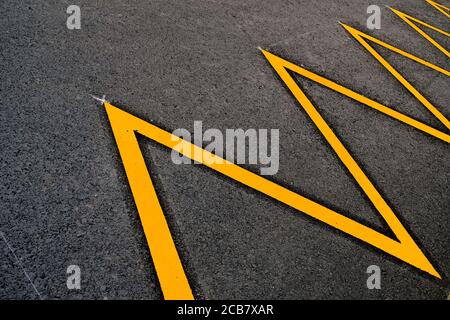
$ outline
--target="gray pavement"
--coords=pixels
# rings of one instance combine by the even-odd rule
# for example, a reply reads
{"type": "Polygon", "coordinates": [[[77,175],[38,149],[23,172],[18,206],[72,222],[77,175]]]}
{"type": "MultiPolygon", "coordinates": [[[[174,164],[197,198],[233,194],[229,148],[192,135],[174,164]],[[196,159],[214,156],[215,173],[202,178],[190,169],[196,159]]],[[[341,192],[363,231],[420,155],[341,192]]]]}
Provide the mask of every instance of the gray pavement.
{"type": "MultiPolygon", "coordinates": [[[[449,70],[449,59],[383,6],[381,30],[369,31],[365,26],[368,4],[390,5],[446,30],[450,30],[449,20],[423,1],[310,0],[288,1],[171,1],[57,1],[0,1],[0,228],[14,253],[0,240],[0,299],[39,299],[24,270],[43,299],[162,299],[161,293],[138,216],[105,112],[87,94],[105,95],[126,110],[171,131],[177,128],[192,129],[194,120],[202,120],[205,128],[280,128],[280,171],[271,179],[388,234],[389,230],[303,111],[258,50],[259,46],[323,75],[435,127],[445,130],[403,87],[338,24],[340,20],[449,70]],[[66,7],[72,3],[81,6],[82,30],[66,29],[66,7]],[[82,276],[81,290],[66,289],[66,267],[72,264],[80,265],[82,276]]],[[[367,173],[445,279],[441,282],[375,249],[230,180],[198,166],[175,166],[170,160],[170,152],[145,138],[139,141],[151,171],[189,279],[199,299],[445,299],[449,293],[448,278],[450,274],[449,194],[450,156],[448,144],[395,121],[299,77],[300,84],[367,173]],[[374,263],[382,269],[382,290],[368,290],[366,268],[374,263]]],[[[449,78],[380,48],[380,52],[449,118],[449,78]]],[[[440,34],[429,32],[448,49],[450,42],[440,34]]]]}

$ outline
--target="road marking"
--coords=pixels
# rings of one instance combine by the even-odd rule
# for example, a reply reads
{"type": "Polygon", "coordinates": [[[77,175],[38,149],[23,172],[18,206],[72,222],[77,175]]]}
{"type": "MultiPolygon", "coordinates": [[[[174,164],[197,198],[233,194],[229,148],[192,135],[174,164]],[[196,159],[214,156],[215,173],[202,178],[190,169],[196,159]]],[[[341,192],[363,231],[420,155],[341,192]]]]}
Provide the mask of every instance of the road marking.
{"type": "MultiPolygon", "coordinates": [[[[446,70],[420,58],[397,48],[345,24],[342,24],[345,29],[373,56],[412,94],[416,97],[416,99],[424,105],[446,128],[450,129],[450,121],[428,100],[389,63],[365,40],[368,40],[399,54],[416,62],[441,73],[447,76],[450,76],[450,71],[446,70]]],[[[412,125],[411,121],[409,124],[412,125]]]]}
{"type": "Polygon", "coordinates": [[[450,9],[450,8],[447,7],[443,5],[438,3],[431,0],[426,0],[427,4],[428,3],[445,15],[448,18],[450,18],[450,13],[449,15],[450,9]]]}
{"type": "Polygon", "coordinates": [[[228,177],[287,205],[326,224],[373,246],[436,277],[441,278],[437,272],[405,229],[387,204],[356,163],[340,141],[334,134],[309,101],[301,101],[307,104],[308,113],[362,188],[372,201],[399,241],[394,240],[339,213],[258,175],[225,160],[148,122],[140,119],[118,108],[107,102],[104,104],[129,183],[140,217],[164,297],[171,300],[186,299],[194,299],[186,276],[152,182],[136,137],[137,133],[173,150],[176,146],[183,145],[181,154],[206,166],[228,177]]]}
{"type": "Polygon", "coordinates": [[[403,114],[389,107],[383,105],[354,91],[310,71],[305,68],[301,67],[279,57],[267,51],[262,50],[267,59],[271,62],[272,66],[277,65],[279,70],[283,73],[282,68],[288,69],[296,73],[321,85],[359,102],[363,105],[374,109],[388,116],[413,127],[421,131],[444,141],[450,144],[450,135],[403,114]]]}
{"type": "Polygon", "coordinates": [[[26,277],[30,283],[34,290],[38,296],[40,300],[44,300],[43,299],[41,295],[35,286],[24,267],[20,260],[18,258],[11,246],[9,244],[3,232],[0,231],[0,233],[5,243],[14,257],[16,261],[24,273],[26,277]]]}
{"type": "Polygon", "coordinates": [[[446,49],[430,36],[416,25],[415,22],[444,35],[450,37],[449,33],[431,25],[424,22],[423,21],[390,7],[387,7],[403,20],[417,32],[438,49],[448,57],[450,57],[450,53],[446,49]]]}
{"type": "MultiPolygon", "coordinates": [[[[330,226],[362,241],[440,279],[441,277],[398,219],[387,203],[351,155],[292,77],[287,70],[294,72],[355,100],[388,116],[444,141],[450,144],[450,135],[425,124],[292,63],[262,49],[264,55],[289,89],[353,177],[391,229],[398,240],[392,239],[362,224],[286,188],[223,159],[150,123],[136,117],[114,106],[104,99],[98,99],[105,107],[128,180],[140,217],[161,287],[165,299],[194,299],[193,294],[181,262],[136,137],[138,133],[172,150],[182,143],[183,147],[177,149],[181,154],[210,168],[240,183],[264,194],[330,226]]],[[[342,23],[344,28],[390,72],[441,122],[450,130],[450,121],[436,108],[395,69],[369,45],[368,40],[375,43],[445,75],[450,76],[450,72],[442,68],[342,23]]],[[[413,17],[415,22],[436,30],[436,28],[413,17]]],[[[437,42],[416,29],[419,33],[436,46],[437,42]]],[[[402,13],[404,19],[410,26],[412,16],[407,16],[402,13]]],[[[434,6],[434,2],[427,1],[434,6]]]]}

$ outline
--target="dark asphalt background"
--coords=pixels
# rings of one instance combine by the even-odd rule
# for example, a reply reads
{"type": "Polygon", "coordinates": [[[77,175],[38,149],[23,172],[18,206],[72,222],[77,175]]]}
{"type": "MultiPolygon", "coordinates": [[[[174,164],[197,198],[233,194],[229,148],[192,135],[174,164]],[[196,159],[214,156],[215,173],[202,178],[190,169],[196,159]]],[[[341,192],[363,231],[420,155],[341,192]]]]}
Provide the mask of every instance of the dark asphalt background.
{"type": "MultiPolygon", "coordinates": [[[[337,23],[342,21],[449,70],[449,60],[390,11],[382,8],[382,30],[370,31],[365,26],[368,4],[391,5],[445,30],[450,30],[448,19],[423,1],[363,1],[359,0],[245,1],[171,1],[24,1],[2,0],[0,4],[0,228],[20,262],[0,238],[0,299],[38,299],[22,268],[26,271],[43,299],[158,299],[162,297],[138,216],[105,112],[87,94],[105,95],[132,113],[172,131],[181,127],[192,130],[194,120],[202,120],[205,128],[280,128],[280,171],[271,179],[389,234],[387,228],[317,130],[259,52],[259,46],[436,127],[443,128],[384,68],[337,23]],[[81,266],[81,291],[69,291],[66,286],[66,267],[72,264],[81,266]],[[82,30],[66,29],[66,9],[71,3],[81,6],[82,30]]],[[[251,298],[266,299],[445,299],[450,291],[447,280],[438,281],[397,260],[300,213],[199,166],[175,166],[170,160],[170,152],[144,138],[140,141],[190,280],[199,298],[211,299],[251,298]],[[382,268],[382,290],[368,290],[366,268],[374,263],[382,268]]],[[[450,156],[449,145],[300,78],[299,82],[445,278],[450,277],[449,192],[450,156]]],[[[379,47],[380,52],[449,118],[449,79],[379,47]]],[[[449,40],[433,31],[429,33],[448,48],[449,40]]]]}

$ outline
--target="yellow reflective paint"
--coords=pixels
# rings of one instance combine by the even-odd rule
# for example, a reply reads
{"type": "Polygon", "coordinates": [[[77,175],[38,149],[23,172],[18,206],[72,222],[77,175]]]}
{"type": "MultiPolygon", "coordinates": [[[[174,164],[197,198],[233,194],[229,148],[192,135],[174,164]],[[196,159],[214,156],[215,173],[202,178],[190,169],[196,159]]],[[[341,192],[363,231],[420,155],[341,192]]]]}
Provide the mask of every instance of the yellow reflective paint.
{"type": "Polygon", "coordinates": [[[427,3],[431,5],[442,13],[447,17],[450,18],[450,8],[436,2],[431,0],[426,0],[427,3]]]}
{"type": "Polygon", "coordinates": [[[450,38],[450,33],[449,33],[431,25],[424,22],[423,21],[390,7],[387,7],[392,11],[409,25],[417,32],[421,35],[428,41],[431,43],[448,57],[450,57],[450,53],[441,45],[425,32],[414,23],[420,24],[428,28],[444,35],[450,38]]]}
{"type": "Polygon", "coordinates": [[[176,300],[184,300],[193,299],[193,295],[191,290],[161,207],[154,187],[136,138],[135,132],[142,130],[143,134],[153,139],[158,137],[158,131],[154,132],[149,130],[152,126],[112,107],[109,103],[105,103],[106,110],[125,170],[128,180],[141,221],[163,294],[165,299],[176,300]]]}
{"type": "MultiPolygon", "coordinates": [[[[154,125],[138,118],[106,102],[105,107],[140,217],[158,277],[165,299],[192,299],[193,295],[180,260],[147,168],[136,138],[136,132],[166,147],[174,149],[182,143],[182,148],[177,148],[185,156],[206,166],[211,169],[285,204],[332,227],[350,235],[379,249],[436,277],[441,278],[437,272],[358,165],[328,126],[314,107],[292,80],[286,79],[287,83],[301,102],[314,122],[372,202],[394,233],[398,240],[394,240],[335,211],[217,156],[154,125]]],[[[287,76],[281,71],[282,77],[287,76]]]]}
{"type": "MultiPolygon", "coordinates": [[[[393,239],[318,203],[273,182],[225,160],[148,122],[138,118],[114,106],[108,102],[104,104],[142,224],[159,282],[165,299],[194,299],[193,295],[148,170],[136,138],[137,133],[204,165],[250,188],[260,192],[303,213],[399,259],[440,279],[441,277],[398,219],[387,203],[351,155],[289,73],[289,70],[378,111],[388,116],[445,142],[450,143],[450,135],[392,109],[321,76],[281,58],[265,50],[261,50],[266,58],[284,82],[360,187],[375,207],[397,238],[393,239]]],[[[450,76],[450,72],[442,68],[366,34],[347,25],[341,25],[367,50],[441,122],[450,130],[450,123],[442,113],[436,108],[395,69],[369,45],[370,41],[445,75],[450,76]]],[[[444,48],[415,24],[419,24],[449,37],[447,32],[432,26],[422,21],[391,8],[390,9],[445,54],[449,56],[444,48]]],[[[449,8],[432,1],[426,1],[448,17],[449,8]]]]}
{"type": "Polygon", "coordinates": [[[416,99],[422,103],[446,128],[450,129],[450,121],[430,102],[415,88],[390,64],[372,47],[370,45],[366,40],[368,40],[386,48],[401,55],[427,67],[435,70],[447,76],[450,76],[450,71],[446,70],[411,54],[397,48],[356,29],[345,24],[341,23],[341,24],[356,40],[390,72],[409,92],[413,94],[416,99]]]}
{"type": "Polygon", "coordinates": [[[374,109],[388,116],[411,126],[421,131],[444,141],[450,144],[450,135],[403,114],[391,108],[381,104],[356,92],[326,78],[312,72],[306,69],[274,55],[266,51],[262,50],[265,56],[272,62],[294,72],[321,85],[348,97],[364,105],[374,109]]]}

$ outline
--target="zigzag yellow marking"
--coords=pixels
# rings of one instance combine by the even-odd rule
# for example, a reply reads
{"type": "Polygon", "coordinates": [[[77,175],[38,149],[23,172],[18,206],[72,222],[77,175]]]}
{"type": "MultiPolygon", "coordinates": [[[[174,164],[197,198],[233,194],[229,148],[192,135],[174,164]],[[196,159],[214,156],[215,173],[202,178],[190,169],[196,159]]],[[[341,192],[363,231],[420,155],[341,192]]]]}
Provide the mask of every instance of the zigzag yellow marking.
{"type": "Polygon", "coordinates": [[[390,238],[333,210],[213,154],[154,125],[138,118],[106,102],[105,107],[140,217],[155,267],[165,299],[193,299],[192,293],[154,187],[136,138],[136,132],[156,142],[208,167],[213,170],[266,195],[330,226],[354,237],[438,278],[442,278],[411,237],[388,205],[340,141],[286,71],[283,61],[267,52],[263,52],[286,83],[347,168],[396,236],[398,241],[390,238]]]}
{"type": "MultiPolygon", "coordinates": [[[[266,195],[332,227],[356,238],[438,278],[441,277],[398,219],[387,203],[360,167],[311,102],[297,84],[287,70],[292,71],[359,102],[384,114],[444,141],[450,144],[450,136],[442,132],[327,79],[263,50],[263,54],[290,90],[329,144],[396,236],[397,240],[392,239],[366,226],[303,196],[225,160],[148,122],[140,119],[106,102],[105,107],[140,217],[161,287],[165,299],[193,299],[193,295],[160,204],[148,170],[136,138],[136,132],[162,145],[206,166],[211,169],[266,195]]],[[[450,72],[433,64],[355,29],[343,23],[344,28],[353,36],[427,108],[437,118],[450,130],[450,122],[396,70],[370,46],[366,40],[373,42],[450,77],[450,72]]],[[[393,9],[393,11],[438,48],[443,48],[420,29],[413,22],[418,23],[448,36],[446,32],[393,9]]],[[[448,16],[445,10],[449,9],[432,1],[426,1],[448,16]]]]}
{"type": "Polygon", "coordinates": [[[450,8],[447,7],[443,5],[438,3],[431,0],[426,0],[426,2],[438,10],[442,13],[448,18],[450,18],[450,14],[448,13],[450,12],[450,8]]]}
{"type": "MultiPolygon", "coordinates": [[[[278,59],[282,60],[283,65],[288,69],[293,71],[300,75],[317,83],[352,99],[364,105],[374,109],[390,117],[415,128],[416,129],[449,143],[450,143],[450,135],[412,118],[382,104],[364,96],[356,92],[326,78],[312,72],[304,68],[270,54],[278,59]]],[[[263,50],[266,54],[268,52],[263,50]]]]}
{"type": "Polygon", "coordinates": [[[447,76],[450,76],[450,72],[418,57],[371,36],[345,24],[341,23],[344,28],[373,56],[411,93],[447,128],[450,129],[450,121],[429,101],[413,86],[385,59],[365,40],[368,40],[386,48],[403,56],[427,67],[435,70],[447,76]]]}
{"type": "Polygon", "coordinates": [[[450,33],[433,26],[424,22],[423,21],[390,7],[387,7],[392,11],[410,26],[427,40],[431,43],[448,57],[450,57],[450,53],[441,45],[425,32],[417,26],[414,22],[415,22],[444,35],[450,38],[450,33]]]}

